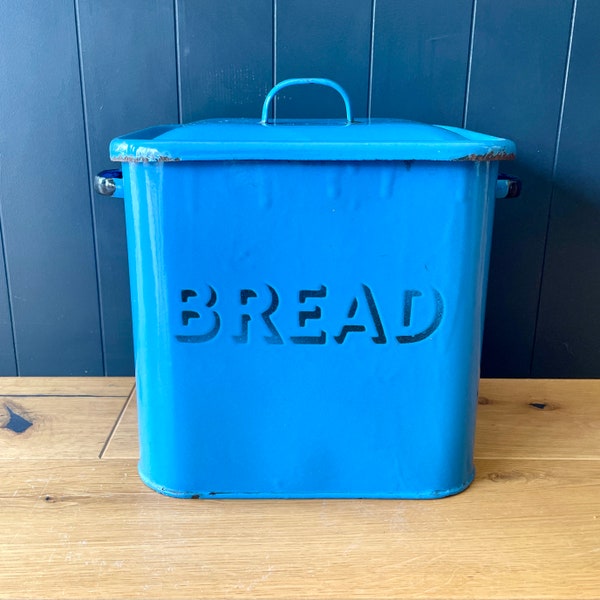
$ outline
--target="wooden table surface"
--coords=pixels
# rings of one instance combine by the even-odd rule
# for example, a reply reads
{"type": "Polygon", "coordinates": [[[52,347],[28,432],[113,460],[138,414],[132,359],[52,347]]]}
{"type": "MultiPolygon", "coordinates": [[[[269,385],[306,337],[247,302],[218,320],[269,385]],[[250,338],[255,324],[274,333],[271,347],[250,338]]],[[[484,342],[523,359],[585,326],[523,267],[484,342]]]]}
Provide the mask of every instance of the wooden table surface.
{"type": "Polygon", "coordinates": [[[146,488],[137,477],[134,381],[130,378],[8,379],[0,379],[0,532],[0,598],[462,598],[535,599],[600,598],[600,381],[534,380],[483,380],[481,384],[476,453],[477,478],[470,488],[456,497],[425,501],[356,500],[179,500],[163,497],[146,488]]]}

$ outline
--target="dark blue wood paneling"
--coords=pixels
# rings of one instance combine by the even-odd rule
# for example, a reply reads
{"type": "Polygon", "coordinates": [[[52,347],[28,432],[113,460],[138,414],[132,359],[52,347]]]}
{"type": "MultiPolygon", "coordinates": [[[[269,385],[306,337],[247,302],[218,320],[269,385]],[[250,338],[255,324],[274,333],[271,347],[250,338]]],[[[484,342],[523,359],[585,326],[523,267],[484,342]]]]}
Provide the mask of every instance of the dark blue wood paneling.
{"type": "Polygon", "coordinates": [[[600,377],[600,169],[597,149],[600,138],[600,3],[595,0],[578,0],[570,64],[555,175],[554,188],[533,367],[534,377],[600,377]]]}
{"type": "Polygon", "coordinates": [[[103,373],[92,222],[90,206],[74,8],[73,3],[53,3],[42,8],[39,2],[27,0],[18,3],[0,0],[0,37],[2,44],[0,55],[0,114],[3,118],[0,133],[0,153],[2,157],[2,221],[11,292],[19,372],[23,375],[90,375],[103,373]]]}
{"type": "MultiPolygon", "coordinates": [[[[17,375],[16,364],[16,360],[12,328],[12,323],[5,267],[4,252],[0,226],[0,376],[12,376],[17,375]]],[[[1,222],[2,184],[2,165],[0,156],[0,224],[1,222]]]]}
{"type": "Polygon", "coordinates": [[[558,0],[550,7],[547,0],[503,0],[478,0],[477,5],[466,126],[470,128],[515,140],[519,159],[514,163],[503,164],[502,168],[523,178],[523,193],[519,199],[499,201],[496,208],[482,365],[482,375],[498,377],[529,377],[551,189],[553,162],[570,28],[572,0],[558,0]]]}
{"type": "MultiPolygon", "coordinates": [[[[515,139],[520,158],[503,168],[523,176],[523,197],[497,203],[483,359],[484,376],[597,376],[600,372],[600,317],[596,316],[600,293],[595,265],[600,249],[600,181],[594,158],[594,142],[600,133],[599,35],[600,8],[597,0],[578,0],[559,151],[555,157],[573,0],[503,0],[375,0],[254,0],[250,2],[195,0],[132,0],[128,2],[77,0],[40,9],[40,2],[0,0],[0,219],[4,235],[4,249],[0,243],[0,375],[131,374],[131,329],[122,202],[90,195],[90,178],[96,171],[109,166],[107,143],[112,136],[160,122],[216,117],[258,117],[265,96],[275,81],[291,77],[317,76],[333,78],[349,91],[356,115],[387,116],[456,124],[515,139]],[[474,39],[469,44],[473,13],[474,39]]],[[[333,91],[312,88],[286,90],[278,98],[278,117],[342,117],[342,103],[333,91]]]]}
{"type": "MultiPolygon", "coordinates": [[[[363,0],[276,0],[276,32],[275,65],[277,81],[298,77],[324,77],[334,80],[348,92],[355,117],[366,116],[367,107],[371,26],[371,0],[363,0]]],[[[331,89],[313,86],[287,88],[276,97],[277,118],[327,118],[344,117],[344,107],[339,95],[331,89]]]]}
{"type": "MultiPolygon", "coordinates": [[[[178,121],[174,9],[172,0],[130,0],[124,3],[119,0],[78,0],[78,9],[91,175],[114,166],[109,160],[108,146],[112,137],[145,127],[178,121]]],[[[129,375],[133,373],[133,356],[126,237],[122,200],[110,199],[94,194],[93,198],[106,371],[106,375],[129,375]]]]}
{"type": "Polygon", "coordinates": [[[180,66],[182,117],[184,122],[215,117],[260,117],[260,111],[264,97],[272,85],[272,47],[273,13],[271,0],[254,0],[250,2],[241,2],[234,0],[178,0],[179,54],[180,66]]]}
{"type": "Polygon", "coordinates": [[[450,4],[442,0],[376,0],[372,94],[372,116],[402,118],[458,126],[462,125],[466,85],[472,8],[473,0],[456,0],[450,4]]]}

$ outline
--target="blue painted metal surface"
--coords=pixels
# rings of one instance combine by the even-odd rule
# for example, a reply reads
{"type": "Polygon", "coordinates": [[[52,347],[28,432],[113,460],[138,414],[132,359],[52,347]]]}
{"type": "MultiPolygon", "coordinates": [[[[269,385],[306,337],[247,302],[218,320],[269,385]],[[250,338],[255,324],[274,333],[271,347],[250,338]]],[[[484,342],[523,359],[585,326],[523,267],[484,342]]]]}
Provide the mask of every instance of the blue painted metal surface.
{"type": "MultiPolygon", "coordinates": [[[[267,123],[253,119],[210,119],[186,125],[158,127],[133,133],[113,140],[110,146],[111,159],[115,161],[134,162],[152,162],[238,160],[411,160],[456,161],[507,160],[514,158],[515,147],[511,141],[453,127],[429,125],[410,121],[383,119],[359,119],[350,123],[346,120],[316,120],[306,121],[292,120],[267,123]]],[[[266,104],[263,113],[269,108],[266,104]]]]}
{"type": "Polygon", "coordinates": [[[278,92],[288,87],[300,85],[319,85],[328,87],[336,91],[341,97],[344,103],[347,124],[351,124],[353,119],[350,104],[350,100],[345,90],[338,83],[326,78],[293,78],[282,81],[273,87],[267,95],[263,104],[261,119],[261,124],[267,124],[270,104],[278,92]]]}
{"type": "Polygon", "coordinates": [[[499,158],[513,154],[512,142],[455,129],[392,121],[361,122],[352,125],[316,124],[261,125],[258,121],[234,120],[161,128],[112,141],[112,158],[122,161],[130,263],[141,447],[139,469],[142,479],[156,491],[179,497],[359,497],[436,498],[461,491],[473,480],[473,444],[486,283],[499,158]]]}

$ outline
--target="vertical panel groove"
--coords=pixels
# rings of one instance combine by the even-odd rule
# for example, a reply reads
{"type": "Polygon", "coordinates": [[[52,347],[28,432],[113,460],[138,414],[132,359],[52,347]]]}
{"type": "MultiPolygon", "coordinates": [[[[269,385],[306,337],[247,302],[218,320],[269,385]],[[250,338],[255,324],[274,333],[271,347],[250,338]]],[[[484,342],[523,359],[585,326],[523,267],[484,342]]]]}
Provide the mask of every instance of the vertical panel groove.
{"type": "Polygon", "coordinates": [[[560,110],[558,123],[554,156],[552,174],[553,181],[555,179],[559,153],[560,140],[562,129],[566,96],[571,59],[575,21],[577,9],[578,0],[573,0],[572,12],[570,26],[569,38],[563,83],[560,110]]]}
{"type": "MultiPolygon", "coordinates": [[[[321,0],[277,1],[277,25],[277,77],[279,81],[292,77],[322,77],[334,80],[346,90],[354,107],[355,116],[365,118],[368,102],[368,84],[372,21],[372,0],[331,0],[327,3],[321,0]]],[[[277,105],[277,118],[327,119],[340,117],[341,103],[339,96],[332,90],[324,88],[311,89],[306,86],[299,86],[278,94],[277,105]]]]}
{"type": "Polygon", "coordinates": [[[477,8],[477,4],[478,0],[473,0],[473,5],[471,19],[470,35],[468,53],[467,72],[466,76],[465,95],[462,123],[462,127],[466,129],[467,123],[469,102],[471,81],[471,76],[473,53],[475,32],[477,8]]]}
{"type": "Polygon", "coordinates": [[[555,193],[556,179],[556,175],[559,153],[560,141],[562,130],[565,104],[571,59],[574,31],[578,0],[573,0],[568,43],[563,82],[560,108],[557,128],[552,170],[552,186],[549,200],[541,268],[540,279],[540,283],[538,289],[538,298],[530,360],[529,375],[531,378],[533,371],[533,366],[537,341],[544,280],[544,276],[548,247],[548,240],[550,232],[552,209],[555,193]]]}
{"type": "Polygon", "coordinates": [[[178,116],[177,117],[180,124],[183,122],[182,89],[181,88],[181,72],[180,49],[180,37],[179,14],[178,0],[173,0],[174,22],[175,48],[176,81],[177,105],[178,116]]]}
{"type": "Polygon", "coordinates": [[[99,331],[101,346],[101,366],[103,374],[107,376],[106,365],[106,353],[103,303],[101,291],[101,286],[98,256],[97,223],[94,201],[93,177],[92,173],[91,154],[89,134],[89,124],[86,99],[86,90],[83,63],[80,20],[79,9],[79,0],[74,0],[75,25],[77,49],[78,65],[80,77],[80,86],[83,122],[83,130],[85,147],[89,196],[92,224],[92,239],[94,251],[94,261],[96,288],[96,292],[98,304],[99,331]]]}
{"type": "Polygon", "coordinates": [[[367,105],[367,118],[371,119],[372,103],[373,79],[374,54],[375,38],[375,30],[376,8],[377,0],[372,0],[370,43],[369,68],[368,73],[368,82],[367,105]]]}
{"type": "Polygon", "coordinates": [[[458,126],[462,125],[465,100],[465,75],[467,70],[470,34],[474,0],[455,0],[452,10],[442,10],[443,3],[438,0],[377,0],[373,23],[374,27],[371,99],[371,117],[401,118],[425,122],[458,126]]]}
{"type": "MultiPolygon", "coordinates": [[[[0,200],[0,241],[2,252],[2,258],[4,266],[4,273],[7,292],[7,302],[12,340],[12,344],[14,356],[14,363],[17,376],[20,376],[20,371],[17,348],[17,341],[15,333],[15,327],[13,314],[12,295],[10,283],[9,270],[3,227],[2,203],[0,200]]],[[[0,183],[1,184],[2,179],[1,175],[2,161],[2,157],[0,154],[0,183]]],[[[0,186],[1,191],[2,186],[0,186]]]]}
{"type": "MultiPolygon", "coordinates": [[[[278,44],[277,35],[277,10],[278,6],[277,4],[278,0],[273,0],[272,9],[273,28],[272,33],[273,60],[272,65],[272,88],[277,84],[277,42],[278,44]]],[[[275,120],[276,116],[277,98],[275,97],[272,103],[273,120],[275,120]]]]}

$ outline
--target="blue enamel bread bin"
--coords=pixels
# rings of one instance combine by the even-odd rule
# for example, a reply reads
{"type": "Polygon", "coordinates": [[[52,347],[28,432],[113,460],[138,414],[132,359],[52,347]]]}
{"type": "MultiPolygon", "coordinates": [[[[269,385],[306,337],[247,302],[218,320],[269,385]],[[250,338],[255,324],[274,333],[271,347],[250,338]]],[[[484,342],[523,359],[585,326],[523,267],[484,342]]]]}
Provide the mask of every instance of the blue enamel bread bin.
{"type": "Polygon", "coordinates": [[[513,142],[456,128],[396,120],[353,120],[346,92],[328,79],[282,81],[266,98],[261,119],[226,119],[152,128],[112,140],[111,159],[122,163],[122,181],[117,172],[99,174],[96,187],[105,194],[124,195],[130,268],[140,435],[140,476],[147,485],[166,495],[189,498],[437,498],[462,491],[474,479],[473,448],[486,285],[495,198],[517,194],[514,181],[498,180],[498,161],[514,158],[513,142]],[[347,114],[340,120],[269,121],[270,100],[283,87],[300,83],[326,84],[340,92],[347,114]]]}

